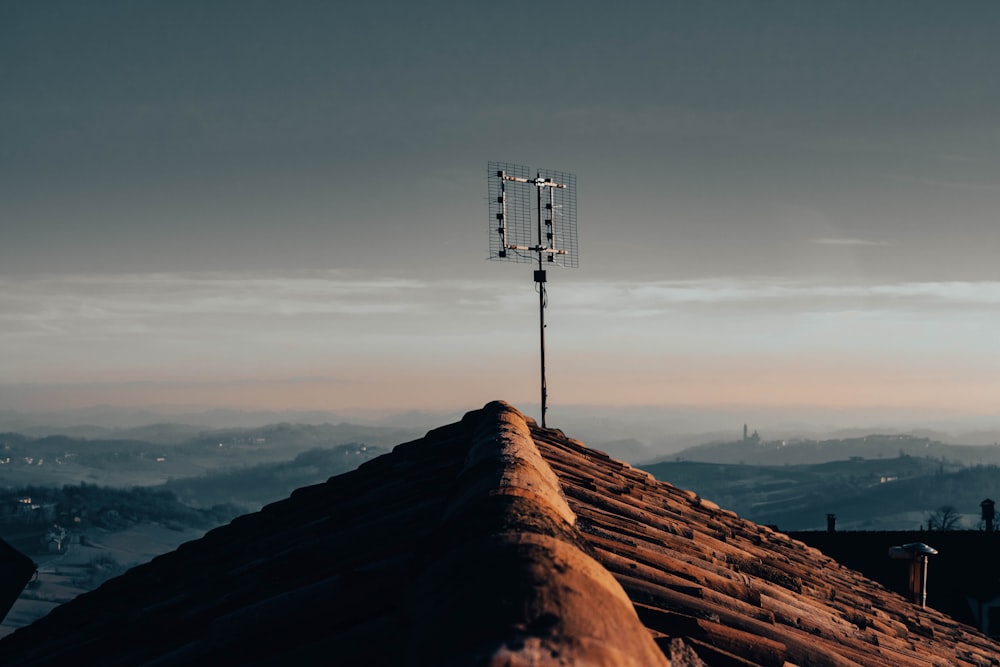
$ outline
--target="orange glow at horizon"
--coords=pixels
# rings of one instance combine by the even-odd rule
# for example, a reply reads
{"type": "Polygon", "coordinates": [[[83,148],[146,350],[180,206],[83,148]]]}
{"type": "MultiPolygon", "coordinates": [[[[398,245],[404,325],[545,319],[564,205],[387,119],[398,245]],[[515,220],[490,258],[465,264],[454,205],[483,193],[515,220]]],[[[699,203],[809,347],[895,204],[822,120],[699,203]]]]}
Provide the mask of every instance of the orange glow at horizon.
{"type": "MultiPolygon", "coordinates": [[[[604,358],[567,358],[556,355],[547,369],[549,405],[662,406],[666,405],[700,407],[729,406],[852,408],[886,407],[920,409],[959,414],[992,413],[1000,403],[1000,389],[990,368],[930,363],[917,369],[904,365],[853,360],[794,358],[656,358],[645,361],[604,358]]],[[[98,383],[39,385],[30,392],[40,409],[68,409],[99,405],[222,408],[257,410],[405,411],[466,409],[500,398],[531,411],[539,399],[537,366],[521,362],[514,370],[491,366],[477,359],[458,371],[452,363],[448,367],[387,365],[344,368],[327,376],[285,378],[274,372],[251,378],[205,377],[191,380],[137,381],[136,373],[126,373],[124,378],[106,376],[98,383]]]]}

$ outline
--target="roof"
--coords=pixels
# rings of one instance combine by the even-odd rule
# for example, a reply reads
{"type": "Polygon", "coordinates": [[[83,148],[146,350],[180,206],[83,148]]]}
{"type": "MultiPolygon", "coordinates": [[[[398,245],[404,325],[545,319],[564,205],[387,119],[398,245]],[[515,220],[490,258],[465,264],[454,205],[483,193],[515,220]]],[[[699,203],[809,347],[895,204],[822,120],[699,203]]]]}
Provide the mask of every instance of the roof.
{"type": "Polygon", "coordinates": [[[0,539],[0,622],[4,619],[12,607],[24,587],[35,573],[36,567],[33,561],[2,539],[0,539]]]}
{"type": "Polygon", "coordinates": [[[551,429],[542,429],[505,402],[494,402],[327,483],[299,489],[288,498],[240,518],[108,582],[0,641],[0,662],[6,666],[48,664],[61,660],[104,665],[271,664],[336,664],[535,665],[629,665],[822,666],[1000,665],[1000,645],[932,609],[922,609],[788,536],[750,522],[551,429]]]}
{"type": "Polygon", "coordinates": [[[1000,560],[1000,533],[975,530],[914,531],[790,531],[789,535],[821,550],[841,563],[909,598],[910,585],[908,563],[887,557],[890,548],[924,542],[938,552],[930,556],[926,586],[927,605],[967,624],[986,630],[993,635],[1000,635],[1000,618],[993,618],[991,624],[989,610],[980,608],[979,602],[991,602],[1000,597],[1000,580],[996,565],[1000,560]]]}

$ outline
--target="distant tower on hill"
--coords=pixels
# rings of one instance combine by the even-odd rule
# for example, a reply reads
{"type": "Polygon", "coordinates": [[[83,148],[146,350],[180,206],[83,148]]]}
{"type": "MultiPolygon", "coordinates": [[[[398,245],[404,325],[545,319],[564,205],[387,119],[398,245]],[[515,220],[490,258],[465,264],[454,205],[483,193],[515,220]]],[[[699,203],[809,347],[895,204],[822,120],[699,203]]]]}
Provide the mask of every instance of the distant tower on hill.
{"type": "Polygon", "coordinates": [[[754,430],[752,434],[749,434],[748,429],[748,425],[745,423],[743,426],[743,442],[759,442],[760,438],[758,431],[754,430]]]}

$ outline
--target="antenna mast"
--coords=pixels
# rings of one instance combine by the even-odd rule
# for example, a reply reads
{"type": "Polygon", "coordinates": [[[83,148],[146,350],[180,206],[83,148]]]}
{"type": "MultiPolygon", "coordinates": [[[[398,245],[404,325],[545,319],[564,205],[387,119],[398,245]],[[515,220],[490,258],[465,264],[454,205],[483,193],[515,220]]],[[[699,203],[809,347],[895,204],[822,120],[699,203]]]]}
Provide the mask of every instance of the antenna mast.
{"type": "Polygon", "coordinates": [[[490,213],[490,241],[491,259],[530,263],[538,262],[534,277],[539,300],[541,427],[546,428],[547,394],[545,353],[545,323],[544,314],[547,303],[546,285],[547,279],[545,265],[578,267],[578,252],[576,236],[576,179],[574,174],[539,169],[530,177],[531,170],[527,166],[501,162],[488,162],[490,213]],[[534,235],[532,231],[532,217],[536,221],[534,235]],[[534,203],[531,196],[531,188],[535,189],[534,203]]]}

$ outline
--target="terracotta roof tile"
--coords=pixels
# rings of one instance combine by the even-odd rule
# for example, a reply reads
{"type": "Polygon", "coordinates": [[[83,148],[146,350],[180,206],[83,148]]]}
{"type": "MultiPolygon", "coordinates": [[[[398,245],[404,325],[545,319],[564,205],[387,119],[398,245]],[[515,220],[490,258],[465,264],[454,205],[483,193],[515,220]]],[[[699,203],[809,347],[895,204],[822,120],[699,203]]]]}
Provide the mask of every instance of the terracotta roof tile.
{"type": "Polygon", "coordinates": [[[116,665],[247,664],[407,664],[556,665],[585,664],[700,666],[1000,665],[1000,645],[932,610],[919,608],[788,536],[743,520],[693,493],[676,488],[552,430],[542,429],[505,403],[495,402],[353,471],[307,488],[132,570],[0,641],[0,664],[47,665],[59,660],[116,665]]]}

